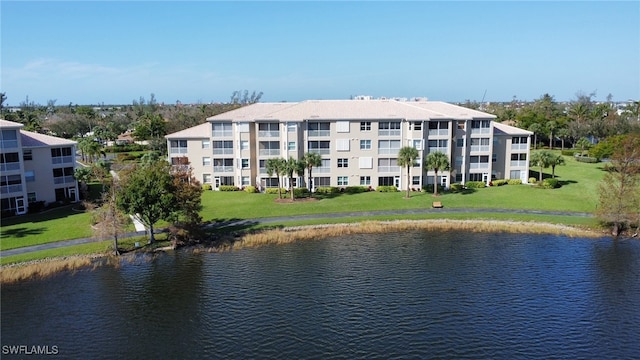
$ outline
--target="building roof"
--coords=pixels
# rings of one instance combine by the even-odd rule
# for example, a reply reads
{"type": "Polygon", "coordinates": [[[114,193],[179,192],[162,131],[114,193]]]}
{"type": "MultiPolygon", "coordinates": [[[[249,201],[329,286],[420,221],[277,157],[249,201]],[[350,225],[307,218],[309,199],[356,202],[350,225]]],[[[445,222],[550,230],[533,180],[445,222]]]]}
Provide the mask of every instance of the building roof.
{"type": "Polygon", "coordinates": [[[0,119],[0,127],[3,128],[11,128],[18,129],[23,127],[24,125],[20,123],[10,121],[2,119],[0,119]]]}
{"type": "Polygon", "coordinates": [[[320,120],[336,120],[340,119],[359,120],[397,120],[401,119],[408,120],[454,119],[466,120],[475,119],[494,119],[494,115],[443,102],[433,101],[364,100],[307,100],[299,103],[257,103],[207,118],[208,121],[232,121],[236,122],[268,120],[287,121],[320,120]]]}
{"type": "Polygon", "coordinates": [[[495,122],[493,123],[494,129],[494,135],[533,135],[533,132],[515,127],[508,125],[500,123],[495,122]]]}
{"type": "Polygon", "coordinates": [[[191,138],[196,139],[202,139],[209,138],[211,134],[212,128],[210,123],[207,122],[202,124],[189,128],[170,134],[166,135],[165,138],[170,139],[178,138],[181,139],[191,138]]]}
{"type": "Polygon", "coordinates": [[[62,146],[66,145],[69,146],[77,144],[77,142],[61,138],[51,136],[28,131],[20,130],[22,146],[25,147],[39,147],[58,146],[62,146]]]}

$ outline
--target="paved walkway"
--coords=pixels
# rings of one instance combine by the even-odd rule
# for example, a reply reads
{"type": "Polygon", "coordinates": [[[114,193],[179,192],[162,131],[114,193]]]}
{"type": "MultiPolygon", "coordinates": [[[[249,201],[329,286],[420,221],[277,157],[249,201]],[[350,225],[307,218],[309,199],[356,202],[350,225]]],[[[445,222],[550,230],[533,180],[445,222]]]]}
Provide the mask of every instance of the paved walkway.
{"type": "MultiPolygon", "coordinates": [[[[209,226],[220,228],[232,226],[278,223],[289,221],[342,218],[393,215],[405,215],[436,213],[504,213],[527,214],[550,215],[584,217],[592,217],[593,215],[589,213],[553,211],[524,210],[502,209],[478,209],[442,208],[438,209],[427,208],[423,209],[392,210],[380,211],[357,212],[322,214],[316,214],[292,216],[249,219],[238,220],[212,224],[209,226]]],[[[8,256],[22,254],[35,251],[58,248],[63,247],[94,242],[99,241],[93,238],[81,238],[79,239],[67,240],[38,245],[7,250],[0,252],[0,256],[8,256]]],[[[137,231],[139,232],[125,234],[120,237],[123,238],[145,235],[145,231],[137,231]]]]}

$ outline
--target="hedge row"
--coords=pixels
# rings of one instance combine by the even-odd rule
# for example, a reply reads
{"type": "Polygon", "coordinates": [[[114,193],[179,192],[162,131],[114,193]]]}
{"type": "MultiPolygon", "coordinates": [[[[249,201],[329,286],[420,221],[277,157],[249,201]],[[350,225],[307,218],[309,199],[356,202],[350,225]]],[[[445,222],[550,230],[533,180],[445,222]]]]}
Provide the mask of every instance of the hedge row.
{"type": "Polygon", "coordinates": [[[575,159],[580,162],[589,163],[598,163],[599,161],[597,158],[585,156],[575,156],[575,159]]]}

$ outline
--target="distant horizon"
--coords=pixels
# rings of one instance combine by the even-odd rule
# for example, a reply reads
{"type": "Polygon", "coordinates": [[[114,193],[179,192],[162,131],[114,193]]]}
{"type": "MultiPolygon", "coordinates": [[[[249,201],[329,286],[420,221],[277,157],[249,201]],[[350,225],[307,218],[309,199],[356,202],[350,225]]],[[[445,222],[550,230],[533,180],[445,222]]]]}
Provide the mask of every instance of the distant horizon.
{"type": "Polygon", "coordinates": [[[345,99],[360,95],[394,98],[422,97],[451,103],[484,102],[533,101],[548,93],[558,102],[574,101],[577,93],[596,94],[594,101],[605,101],[610,93],[615,103],[640,99],[640,1],[574,1],[542,2],[462,1],[368,2],[265,1],[255,2],[199,1],[185,2],[165,1],[2,1],[0,8],[0,92],[6,93],[8,106],[17,106],[27,98],[42,106],[52,99],[58,104],[129,104],[153,93],[158,103],[173,104],[226,103],[236,90],[264,92],[261,102],[294,102],[313,99],[345,99]]]}

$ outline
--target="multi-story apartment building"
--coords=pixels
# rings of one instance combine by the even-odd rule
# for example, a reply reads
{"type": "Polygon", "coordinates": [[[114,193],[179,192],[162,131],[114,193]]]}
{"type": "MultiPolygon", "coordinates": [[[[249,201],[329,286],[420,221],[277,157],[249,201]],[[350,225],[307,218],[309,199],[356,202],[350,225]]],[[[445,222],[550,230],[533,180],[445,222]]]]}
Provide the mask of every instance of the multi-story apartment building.
{"type": "MultiPolygon", "coordinates": [[[[166,136],[169,150],[169,161],[175,165],[191,164],[195,176],[215,189],[221,185],[277,187],[277,179],[267,175],[266,162],[269,158],[302,158],[306,152],[316,152],[322,156],[322,165],[313,169],[313,186],[371,186],[392,185],[404,190],[408,186],[418,189],[427,184],[439,183],[447,187],[453,182],[482,181],[488,183],[493,179],[520,179],[527,183],[529,168],[529,148],[531,132],[494,122],[494,115],[442,102],[424,101],[368,100],[312,100],[294,103],[258,103],[207,118],[206,123],[166,136]],[[448,171],[439,171],[437,180],[432,170],[423,168],[422,161],[429,153],[440,150],[449,157],[451,166],[448,171]],[[406,171],[398,166],[397,157],[400,147],[411,146],[418,150],[420,156],[408,179],[406,171]]],[[[294,179],[294,186],[307,186],[304,175],[294,179]]]]}
{"type": "Polygon", "coordinates": [[[46,135],[22,130],[22,124],[0,119],[0,188],[1,208],[2,212],[12,212],[16,214],[23,214],[27,212],[29,204],[38,201],[48,203],[68,200],[73,202],[78,201],[78,187],[77,182],[73,176],[75,167],[76,142],[46,135]]]}

